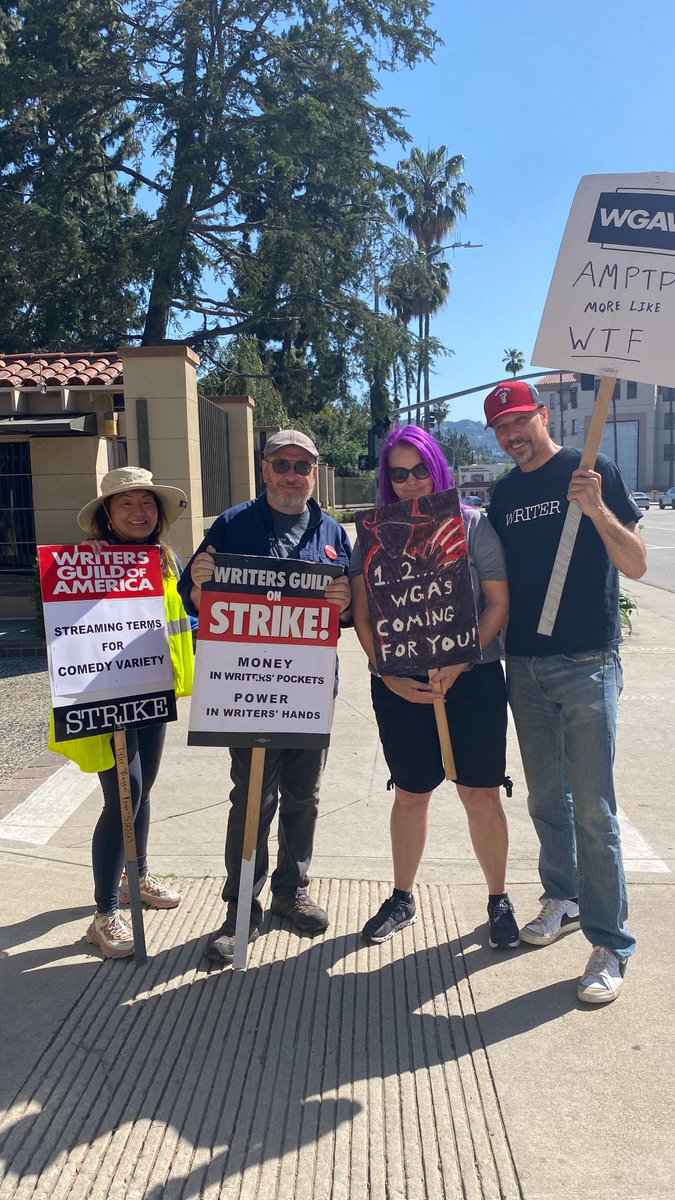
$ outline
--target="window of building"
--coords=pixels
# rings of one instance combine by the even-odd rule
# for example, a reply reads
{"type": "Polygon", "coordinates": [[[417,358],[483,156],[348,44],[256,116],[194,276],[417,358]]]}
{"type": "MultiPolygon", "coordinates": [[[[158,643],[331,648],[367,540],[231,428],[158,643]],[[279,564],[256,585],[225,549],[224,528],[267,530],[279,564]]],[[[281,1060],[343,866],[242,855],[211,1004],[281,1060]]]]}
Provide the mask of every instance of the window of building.
{"type": "Polygon", "coordinates": [[[675,388],[665,387],[661,389],[662,399],[665,403],[669,403],[670,404],[675,403],[675,388]]]}
{"type": "Polygon", "coordinates": [[[669,461],[675,457],[673,453],[673,446],[669,443],[664,444],[664,461],[669,461]]]}
{"type": "Polygon", "coordinates": [[[37,551],[35,535],[29,442],[0,442],[0,570],[21,570],[32,569],[37,551]]]}
{"type": "Polygon", "coordinates": [[[572,435],[576,435],[578,432],[578,420],[573,418],[571,424],[572,428],[571,429],[572,435]]]}
{"type": "Polygon", "coordinates": [[[549,408],[552,412],[556,407],[557,401],[557,394],[554,392],[550,394],[549,401],[549,408]]]}
{"type": "Polygon", "coordinates": [[[551,421],[549,423],[549,429],[551,438],[555,439],[555,422],[551,421]]]}
{"type": "Polygon", "coordinates": [[[596,376],[594,379],[594,396],[596,400],[598,394],[600,383],[600,379],[596,376]]]}
{"type": "Polygon", "coordinates": [[[576,387],[570,389],[569,395],[569,399],[570,407],[574,409],[578,408],[578,391],[576,387]]]}
{"type": "Polygon", "coordinates": [[[664,414],[664,428],[667,429],[675,428],[675,414],[671,411],[666,411],[664,414]]]}
{"type": "Polygon", "coordinates": [[[620,400],[621,396],[621,382],[618,378],[615,383],[613,394],[613,399],[616,401],[620,400]]]}
{"type": "Polygon", "coordinates": [[[626,398],[630,400],[631,399],[637,399],[637,386],[638,386],[636,381],[628,380],[626,383],[626,398]]]}
{"type": "Polygon", "coordinates": [[[580,386],[582,391],[590,391],[594,390],[594,376],[587,374],[581,374],[580,379],[580,386]]]}

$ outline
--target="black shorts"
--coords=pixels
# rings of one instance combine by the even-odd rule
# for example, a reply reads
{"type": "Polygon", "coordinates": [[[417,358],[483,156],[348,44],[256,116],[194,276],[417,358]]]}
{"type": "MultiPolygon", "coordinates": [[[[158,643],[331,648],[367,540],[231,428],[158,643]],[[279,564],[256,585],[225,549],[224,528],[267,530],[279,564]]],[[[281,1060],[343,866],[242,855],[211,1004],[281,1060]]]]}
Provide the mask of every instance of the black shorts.
{"type": "MultiPolygon", "coordinates": [[[[504,783],[506,768],[507,702],[504,672],[500,661],[477,665],[460,675],[446,696],[445,703],[457,774],[457,783],[466,787],[499,787],[504,783]]],[[[406,791],[422,794],[433,791],[445,778],[433,706],[409,702],[392,692],[380,678],[372,676],[371,693],[384,755],[395,785],[406,791]]]]}

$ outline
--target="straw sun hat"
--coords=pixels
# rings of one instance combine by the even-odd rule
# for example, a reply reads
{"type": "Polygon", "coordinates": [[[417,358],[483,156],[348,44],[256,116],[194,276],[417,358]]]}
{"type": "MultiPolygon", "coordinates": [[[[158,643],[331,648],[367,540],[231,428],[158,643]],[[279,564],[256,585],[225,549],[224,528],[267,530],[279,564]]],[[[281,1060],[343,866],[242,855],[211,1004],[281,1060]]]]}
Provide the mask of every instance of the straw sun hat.
{"type": "Polygon", "coordinates": [[[94,516],[101,504],[113,496],[123,492],[138,490],[149,491],[160,498],[167,523],[171,524],[176,521],[187,506],[187,497],[181,489],[171,486],[154,484],[151,471],[136,466],[126,466],[109,471],[101,480],[100,494],[84,506],[78,514],[77,520],[81,529],[88,533],[92,532],[94,516]]]}

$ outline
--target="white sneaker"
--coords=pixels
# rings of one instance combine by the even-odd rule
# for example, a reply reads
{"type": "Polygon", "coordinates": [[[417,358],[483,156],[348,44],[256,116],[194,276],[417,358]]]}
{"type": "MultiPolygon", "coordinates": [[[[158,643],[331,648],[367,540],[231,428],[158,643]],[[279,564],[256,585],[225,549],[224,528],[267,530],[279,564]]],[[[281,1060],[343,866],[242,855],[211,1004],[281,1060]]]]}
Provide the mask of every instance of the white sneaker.
{"type": "Polygon", "coordinates": [[[522,941],[535,945],[547,945],[551,943],[568,930],[578,930],[580,926],[578,904],[574,901],[568,900],[546,899],[538,916],[520,930],[520,937],[522,941]]]}
{"type": "Polygon", "coordinates": [[[99,947],[105,957],[114,958],[123,958],[134,954],[134,944],[132,928],[116,909],[108,913],[95,913],[93,920],[85,935],[87,942],[99,947]]]}
{"type": "Polygon", "coordinates": [[[588,1003],[606,1003],[616,999],[622,987],[627,962],[605,947],[597,946],[593,948],[584,974],[578,986],[578,999],[588,1003]]]}
{"type": "MultiPolygon", "coordinates": [[[[148,873],[139,877],[140,896],[142,903],[154,908],[165,909],[178,907],[182,899],[181,895],[165,883],[148,873]]],[[[121,903],[127,905],[130,901],[129,885],[125,870],[121,878],[119,888],[119,899],[121,903]]]]}

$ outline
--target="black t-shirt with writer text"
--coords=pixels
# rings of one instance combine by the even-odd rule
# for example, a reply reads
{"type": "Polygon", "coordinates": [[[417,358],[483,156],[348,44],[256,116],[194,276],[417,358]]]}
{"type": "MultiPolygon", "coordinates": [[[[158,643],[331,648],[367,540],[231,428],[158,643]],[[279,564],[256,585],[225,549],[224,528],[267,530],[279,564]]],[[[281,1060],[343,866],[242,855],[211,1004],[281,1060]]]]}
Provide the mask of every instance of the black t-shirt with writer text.
{"type": "MultiPolygon", "coordinates": [[[[580,451],[562,447],[546,464],[530,473],[516,467],[496,485],[490,504],[489,517],[505,548],[510,596],[510,612],[506,640],[506,653],[527,656],[575,653],[608,648],[622,640],[619,610],[619,574],[609,559],[603,543],[590,518],[582,515],[552,636],[538,635],[537,630],[568,506],[566,496],[572,472],[580,466],[580,451]]],[[[622,524],[629,525],[642,516],[631,500],[615,464],[601,454],[594,467],[602,477],[603,500],[622,524]]]]}

